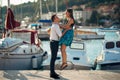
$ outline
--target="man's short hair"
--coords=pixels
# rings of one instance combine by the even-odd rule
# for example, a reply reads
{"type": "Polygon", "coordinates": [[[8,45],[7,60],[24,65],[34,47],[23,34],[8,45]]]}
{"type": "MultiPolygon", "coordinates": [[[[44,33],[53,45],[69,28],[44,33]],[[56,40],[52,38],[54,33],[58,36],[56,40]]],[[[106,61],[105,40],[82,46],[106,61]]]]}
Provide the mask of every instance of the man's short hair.
{"type": "Polygon", "coordinates": [[[56,14],[52,15],[51,18],[52,22],[54,22],[54,21],[56,14]]]}

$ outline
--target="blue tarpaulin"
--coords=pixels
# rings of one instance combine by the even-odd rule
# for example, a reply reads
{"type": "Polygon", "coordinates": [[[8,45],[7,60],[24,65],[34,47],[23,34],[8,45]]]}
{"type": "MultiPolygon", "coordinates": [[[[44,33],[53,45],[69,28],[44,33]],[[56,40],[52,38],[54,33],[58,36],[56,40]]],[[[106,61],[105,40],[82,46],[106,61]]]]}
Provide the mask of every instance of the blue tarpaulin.
{"type": "Polygon", "coordinates": [[[38,20],[38,22],[47,23],[51,23],[53,21],[49,20],[38,20]]]}
{"type": "Polygon", "coordinates": [[[31,26],[36,26],[37,28],[38,24],[31,24],[31,26]]]}

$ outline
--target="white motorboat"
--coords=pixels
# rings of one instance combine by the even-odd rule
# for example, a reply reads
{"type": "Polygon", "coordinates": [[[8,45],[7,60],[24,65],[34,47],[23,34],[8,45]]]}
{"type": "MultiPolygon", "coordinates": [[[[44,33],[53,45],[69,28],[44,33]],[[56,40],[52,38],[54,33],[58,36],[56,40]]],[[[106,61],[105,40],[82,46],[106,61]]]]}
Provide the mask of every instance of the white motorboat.
{"type": "MultiPolygon", "coordinates": [[[[66,50],[67,54],[67,59],[68,67],[64,69],[80,69],[89,70],[93,67],[89,60],[89,58],[86,53],[86,43],[83,42],[85,41],[81,41],[77,39],[78,40],[74,40],[69,48],[68,46],[66,50]]],[[[50,50],[49,49],[48,55],[48,59],[44,60],[42,65],[44,69],[49,69],[50,64],[51,54],[50,50]]],[[[61,63],[62,65],[62,60],[61,53],[60,49],[59,49],[57,57],[55,64],[56,65],[56,69],[60,69],[61,63]]]]}
{"type": "Polygon", "coordinates": [[[18,29],[14,29],[16,30],[12,30],[10,36],[2,39],[0,39],[0,69],[3,70],[23,70],[40,69],[41,67],[41,65],[44,60],[47,59],[47,52],[42,49],[41,46],[40,40],[38,39],[38,35],[36,30],[32,30],[18,29]]]}
{"type": "Polygon", "coordinates": [[[116,41],[104,41],[103,45],[104,43],[103,49],[100,55],[96,58],[95,65],[96,69],[100,69],[105,70],[107,69],[110,70],[108,69],[113,70],[120,70],[120,40],[116,41]]]}
{"type": "Polygon", "coordinates": [[[74,32],[74,37],[77,38],[81,38],[82,40],[86,40],[99,39],[104,39],[105,35],[103,34],[104,35],[100,34],[96,33],[98,32],[93,31],[90,29],[86,30],[88,29],[81,30],[83,29],[75,29],[74,32]]]}
{"type": "Polygon", "coordinates": [[[49,27],[48,26],[44,27],[42,26],[38,23],[33,23],[29,24],[30,25],[26,28],[30,29],[39,31],[38,32],[38,38],[40,39],[44,39],[42,40],[46,39],[49,39],[49,33],[48,35],[47,30],[49,27]]]}

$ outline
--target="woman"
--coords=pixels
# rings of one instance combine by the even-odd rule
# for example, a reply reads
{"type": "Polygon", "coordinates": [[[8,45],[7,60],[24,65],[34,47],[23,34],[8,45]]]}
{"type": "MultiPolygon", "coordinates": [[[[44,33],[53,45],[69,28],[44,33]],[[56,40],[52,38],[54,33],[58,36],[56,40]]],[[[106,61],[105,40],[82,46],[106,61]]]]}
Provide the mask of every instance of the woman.
{"type": "Polygon", "coordinates": [[[73,38],[74,34],[73,27],[75,20],[74,22],[73,14],[73,10],[71,9],[67,9],[66,12],[67,24],[66,24],[63,26],[60,27],[63,28],[63,34],[65,31],[65,33],[61,38],[59,42],[59,44],[61,47],[62,58],[62,62],[61,69],[63,69],[67,67],[67,60],[66,47],[71,45],[73,38]]]}

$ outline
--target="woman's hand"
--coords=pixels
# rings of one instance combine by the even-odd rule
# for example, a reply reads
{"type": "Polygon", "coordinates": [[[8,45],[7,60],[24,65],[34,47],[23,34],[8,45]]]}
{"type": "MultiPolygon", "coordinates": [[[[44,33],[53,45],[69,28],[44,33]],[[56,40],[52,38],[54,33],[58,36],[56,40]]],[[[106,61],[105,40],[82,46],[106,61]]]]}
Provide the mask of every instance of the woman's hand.
{"type": "Polygon", "coordinates": [[[63,29],[66,27],[62,24],[59,24],[59,27],[63,29]]]}
{"type": "Polygon", "coordinates": [[[74,22],[74,20],[72,19],[70,19],[67,24],[62,25],[64,24],[59,24],[60,28],[65,29],[71,29],[71,24],[75,23],[74,22]]]}

